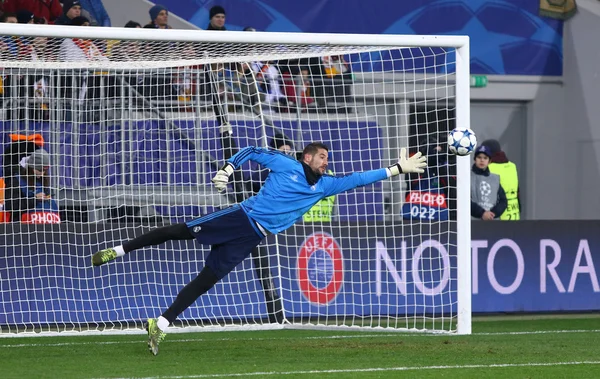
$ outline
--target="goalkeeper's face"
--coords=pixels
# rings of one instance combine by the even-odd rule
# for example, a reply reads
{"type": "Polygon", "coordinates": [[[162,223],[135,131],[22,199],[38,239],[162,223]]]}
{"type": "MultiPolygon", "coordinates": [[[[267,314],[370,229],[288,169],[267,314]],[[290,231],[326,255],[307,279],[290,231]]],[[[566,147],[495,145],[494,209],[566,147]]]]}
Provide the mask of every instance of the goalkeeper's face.
{"type": "Polygon", "coordinates": [[[327,171],[328,161],[328,151],[324,149],[320,148],[316,154],[312,155],[307,155],[305,162],[308,164],[315,174],[319,175],[323,175],[327,171]]]}

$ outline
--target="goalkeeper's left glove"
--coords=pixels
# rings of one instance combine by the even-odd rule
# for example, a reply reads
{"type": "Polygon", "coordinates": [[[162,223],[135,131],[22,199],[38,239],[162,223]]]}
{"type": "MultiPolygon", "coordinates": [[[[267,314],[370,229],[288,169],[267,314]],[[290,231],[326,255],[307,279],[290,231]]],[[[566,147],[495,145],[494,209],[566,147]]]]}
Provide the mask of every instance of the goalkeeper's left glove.
{"type": "Polygon", "coordinates": [[[425,168],[427,167],[427,159],[424,155],[423,157],[421,152],[418,152],[411,157],[407,157],[406,150],[405,148],[402,148],[400,152],[400,157],[399,161],[395,164],[387,168],[388,176],[389,177],[398,175],[402,173],[423,173],[425,168]]]}
{"type": "Polygon", "coordinates": [[[215,186],[219,192],[225,192],[226,188],[229,181],[229,178],[234,171],[234,166],[230,163],[226,163],[217,173],[213,178],[212,181],[215,186]]]}

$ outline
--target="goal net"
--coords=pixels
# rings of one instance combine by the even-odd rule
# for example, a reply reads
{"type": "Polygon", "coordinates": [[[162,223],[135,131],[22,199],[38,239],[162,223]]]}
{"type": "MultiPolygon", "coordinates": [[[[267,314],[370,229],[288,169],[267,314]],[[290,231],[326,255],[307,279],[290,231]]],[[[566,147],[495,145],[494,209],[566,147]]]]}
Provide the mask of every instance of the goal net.
{"type": "Polygon", "coordinates": [[[271,235],[238,267],[182,314],[170,331],[278,328],[352,328],[368,330],[470,333],[470,266],[469,159],[447,155],[445,136],[455,126],[469,127],[469,97],[468,38],[443,36],[345,35],[243,32],[215,32],[2,24],[0,28],[0,64],[3,69],[0,86],[3,195],[0,229],[0,336],[47,333],[122,332],[142,333],[145,319],[161,315],[182,288],[200,272],[210,248],[193,241],[176,241],[138,250],[98,268],[91,265],[92,253],[121,243],[155,227],[187,221],[240,202],[255,194],[268,173],[251,163],[237,171],[225,194],[219,194],[209,182],[223,162],[242,147],[255,146],[277,149],[298,158],[305,144],[319,140],[330,147],[328,173],[338,176],[385,167],[397,161],[400,149],[428,154],[429,169],[423,176],[404,175],[322,200],[293,227],[277,235],[271,235]]]}

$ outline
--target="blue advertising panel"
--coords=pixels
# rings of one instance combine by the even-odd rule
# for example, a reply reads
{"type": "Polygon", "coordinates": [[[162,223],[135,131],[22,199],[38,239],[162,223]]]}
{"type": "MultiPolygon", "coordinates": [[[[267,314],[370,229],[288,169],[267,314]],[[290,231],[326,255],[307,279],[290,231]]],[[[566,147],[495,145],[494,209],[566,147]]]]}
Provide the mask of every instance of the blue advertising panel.
{"type": "MultiPolygon", "coordinates": [[[[164,121],[149,120],[128,123],[124,128],[119,125],[103,125],[95,123],[82,123],[75,126],[70,123],[55,124],[32,122],[26,125],[0,121],[0,130],[19,130],[26,134],[40,133],[47,142],[58,140],[45,149],[56,156],[57,164],[51,168],[51,175],[57,175],[61,188],[92,188],[104,185],[164,185],[189,186],[210,182],[216,170],[197,154],[200,149],[217,162],[223,162],[223,149],[220,141],[219,130],[214,121],[204,121],[200,123],[190,120],[179,120],[172,122],[179,130],[171,131],[164,121]],[[129,142],[121,140],[123,129],[127,131],[129,142]],[[197,166],[197,161],[207,165],[200,170],[197,166]],[[60,133],[53,133],[54,128],[59,128],[60,133]],[[195,143],[201,144],[201,149],[196,148],[195,143]],[[198,176],[198,172],[204,172],[204,177],[198,176]]],[[[276,121],[275,126],[297,143],[296,150],[301,152],[307,143],[319,140],[329,146],[329,168],[337,175],[343,175],[358,171],[377,169],[384,166],[382,130],[375,121],[328,117],[324,120],[306,120],[276,121]]],[[[336,211],[340,221],[383,220],[383,196],[380,182],[353,192],[338,195],[336,211]]],[[[232,125],[237,143],[240,148],[248,146],[262,146],[263,128],[259,120],[235,120],[232,125]]],[[[164,206],[155,208],[157,213],[174,223],[199,216],[199,207],[189,206],[173,207],[164,206]]],[[[259,166],[248,163],[241,167],[246,178],[250,178],[259,166]]],[[[4,140],[0,140],[0,151],[4,151],[11,141],[6,134],[4,140]]],[[[271,141],[275,128],[266,128],[267,140],[271,141]]]]}
{"type": "MultiPolygon", "coordinates": [[[[134,236],[148,229],[141,228],[116,229],[114,225],[33,225],[3,224],[0,231],[0,325],[47,323],[93,323],[107,320],[120,321],[139,320],[162,313],[183,286],[200,271],[207,250],[192,242],[168,243],[157,248],[139,250],[114,263],[98,268],[91,268],[90,256],[111,241],[118,241],[125,235],[134,236]]],[[[456,308],[456,252],[454,248],[455,232],[437,224],[417,223],[383,227],[373,223],[344,223],[323,227],[300,223],[279,236],[270,236],[268,241],[280,243],[271,247],[272,265],[280,263],[281,277],[275,280],[275,286],[280,289],[287,317],[362,315],[450,315],[456,308]]],[[[523,221],[512,223],[474,222],[472,230],[472,298],[474,313],[584,311],[600,310],[600,259],[597,254],[600,244],[599,221],[523,221]]],[[[267,317],[263,294],[249,259],[183,314],[183,319],[253,319],[267,317]]]]}
{"type": "MultiPolygon", "coordinates": [[[[424,0],[407,1],[381,0],[376,3],[356,0],[315,0],[293,1],[265,0],[162,0],[171,12],[202,28],[206,28],[209,21],[209,9],[216,4],[226,8],[226,27],[231,30],[241,30],[248,25],[262,31],[300,32],[363,33],[469,35],[471,39],[471,72],[476,74],[539,75],[562,75],[562,46],[563,22],[545,17],[539,16],[539,1],[519,0],[424,0]]],[[[353,65],[354,70],[370,70],[367,66],[353,65]]]]}
{"type": "Polygon", "coordinates": [[[282,280],[284,307],[294,317],[313,315],[339,315],[354,314],[362,316],[377,315],[449,315],[455,312],[456,300],[456,251],[447,249],[453,233],[447,230],[435,240],[425,237],[430,231],[429,225],[415,224],[397,228],[363,224],[325,227],[306,225],[298,225],[281,236],[279,250],[282,269],[282,280]],[[394,239],[393,235],[405,237],[394,239]]]}
{"type": "Polygon", "coordinates": [[[600,221],[537,221],[531,222],[473,223],[472,240],[473,312],[498,312],[581,311],[600,310],[600,258],[598,254],[600,247],[600,237],[598,233],[600,221]]]}

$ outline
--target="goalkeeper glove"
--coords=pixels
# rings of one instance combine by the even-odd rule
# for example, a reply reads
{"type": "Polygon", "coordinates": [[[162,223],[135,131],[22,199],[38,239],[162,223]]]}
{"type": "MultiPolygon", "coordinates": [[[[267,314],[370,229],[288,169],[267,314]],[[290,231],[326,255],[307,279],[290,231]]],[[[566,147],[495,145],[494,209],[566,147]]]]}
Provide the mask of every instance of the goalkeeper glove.
{"type": "Polygon", "coordinates": [[[220,193],[225,192],[226,188],[229,181],[229,178],[234,171],[233,165],[227,162],[217,173],[213,178],[212,181],[215,186],[220,193]]]}
{"type": "Polygon", "coordinates": [[[405,148],[402,148],[400,152],[400,157],[399,161],[395,164],[387,168],[388,172],[388,177],[394,176],[398,175],[402,173],[423,173],[425,168],[427,167],[427,159],[424,155],[423,157],[421,152],[418,152],[411,157],[407,157],[406,150],[405,148]]]}

